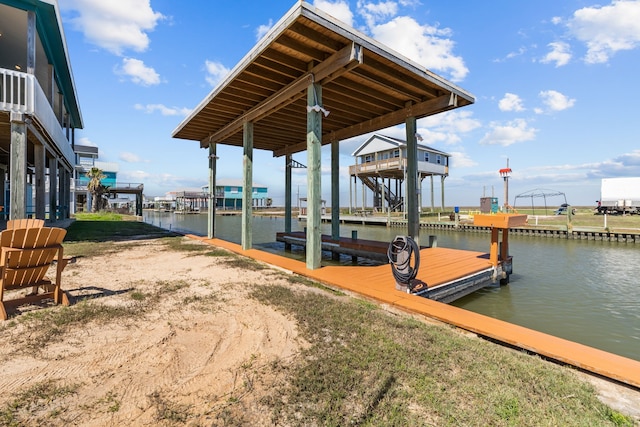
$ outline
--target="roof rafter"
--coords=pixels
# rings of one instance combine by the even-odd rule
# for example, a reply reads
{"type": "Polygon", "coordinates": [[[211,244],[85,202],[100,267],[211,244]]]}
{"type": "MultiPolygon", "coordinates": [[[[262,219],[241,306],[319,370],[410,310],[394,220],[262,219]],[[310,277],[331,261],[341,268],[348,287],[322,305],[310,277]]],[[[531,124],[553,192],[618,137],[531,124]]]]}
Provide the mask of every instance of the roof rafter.
{"type": "Polygon", "coordinates": [[[363,56],[362,47],[352,42],[340,50],[285,87],[234,120],[230,123],[200,142],[202,148],[208,147],[210,142],[220,142],[231,136],[242,129],[242,124],[247,121],[254,122],[284,107],[305,95],[305,91],[310,84],[314,82],[322,83],[330,81],[347,71],[362,63],[363,56]]]}

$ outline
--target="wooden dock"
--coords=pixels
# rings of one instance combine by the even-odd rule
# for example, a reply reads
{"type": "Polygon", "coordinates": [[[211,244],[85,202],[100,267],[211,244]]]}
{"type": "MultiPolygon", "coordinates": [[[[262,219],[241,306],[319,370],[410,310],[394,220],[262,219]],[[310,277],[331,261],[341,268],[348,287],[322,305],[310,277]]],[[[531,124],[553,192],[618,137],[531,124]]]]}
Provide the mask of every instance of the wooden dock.
{"type": "MultiPolygon", "coordinates": [[[[624,357],[557,337],[425,298],[395,290],[394,280],[389,265],[368,267],[364,266],[328,266],[312,270],[307,269],[304,262],[255,249],[243,250],[237,244],[218,239],[209,239],[196,236],[188,236],[193,238],[310,278],[316,280],[329,286],[345,290],[395,309],[437,320],[472,332],[497,342],[537,354],[549,359],[574,366],[582,370],[596,374],[636,388],[640,390],[640,361],[624,357]]],[[[428,271],[428,260],[424,268],[428,271]]]]}
{"type": "MultiPolygon", "coordinates": [[[[490,263],[489,254],[471,251],[433,247],[422,247],[420,251],[421,267],[416,277],[416,282],[420,284],[412,293],[438,301],[449,303],[484,287],[497,284],[501,275],[501,266],[494,268],[490,263]]],[[[364,239],[342,237],[338,240],[333,240],[329,235],[322,235],[322,249],[325,251],[370,259],[384,263],[388,263],[387,250],[390,243],[364,239]]],[[[279,232],[276,237],[277,241],[293,245],[306,246],[306,240],[304,232],[279,232]]],[[[391,268],[387,265],[378,266],[381,277],[389,275],[391,268]]],[[[367,272],[376,275],[373,268],[367,272]]],[[[394,282],[390,275],[392,285],[394,282]]]]}

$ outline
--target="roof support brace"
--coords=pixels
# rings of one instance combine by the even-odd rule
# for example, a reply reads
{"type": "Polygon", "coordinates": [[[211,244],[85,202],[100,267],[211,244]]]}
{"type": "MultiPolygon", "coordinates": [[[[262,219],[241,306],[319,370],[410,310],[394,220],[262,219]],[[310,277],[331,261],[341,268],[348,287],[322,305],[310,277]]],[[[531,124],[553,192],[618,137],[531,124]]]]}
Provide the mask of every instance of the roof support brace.
{"type": "MultiPolygon", "coordinates": [[[[457,96],[453,94],[448,94],[430,100],[415,104],[410,105],[386,115],[382,116],[327,134],[323,136],[323,145],[329,143],[334,140],[343,140],[360,135],[397,125],[404,122],[407,117],[413,117],[420,118],[435,114],[455,108],[457,103],[457,96]]],[[[280,150],[274,151],[274,157],[278,157],[288,153],[293,153],[304,150],[304,143],[297,143],[280,150]]]]}
{"type": "Polygon", "coordinates": [[[201,148],[206,148],[210,142],[222,142],[242,129],[243,123],[247,121],[256,122],[297,100],[304,96],[306,89],[313,83],[325,83],[334,79],[343,73],[362,63],[363,57],[363,50],[360,45],[353,43],[346,46],[279,91],[263,101],[224,127],[200,142],[201,148]]]}

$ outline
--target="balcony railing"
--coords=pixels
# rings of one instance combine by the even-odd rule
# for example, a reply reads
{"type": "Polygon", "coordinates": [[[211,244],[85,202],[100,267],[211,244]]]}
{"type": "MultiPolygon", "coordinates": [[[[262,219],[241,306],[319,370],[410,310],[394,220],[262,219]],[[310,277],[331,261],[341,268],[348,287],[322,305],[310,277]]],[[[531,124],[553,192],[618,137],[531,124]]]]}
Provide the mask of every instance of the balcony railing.
{"type": "MultiPolygon", "coordinates": [[[[399,158],[395,158],[383,159],[349,166],[349,172],[351,176],[363,174],[373,174],[377,173],[402,170],[406,169],[407,162],[406,158],[399,158]]],[[[444,165],[421,161],[418,161],[418,172],[427,174],[446,175],[448,174],[448,167],[444,165]]]]}
{"type": "Polygon", "coordinates": [[[36,119],[53,141],[60,154],[64,156],[71,166],[75,163],[75,157],[70,144],[45,94],[34,75],[24,73],[6,69],[0,69],[0,110],[25,114],[29,115],[36,119]]]}

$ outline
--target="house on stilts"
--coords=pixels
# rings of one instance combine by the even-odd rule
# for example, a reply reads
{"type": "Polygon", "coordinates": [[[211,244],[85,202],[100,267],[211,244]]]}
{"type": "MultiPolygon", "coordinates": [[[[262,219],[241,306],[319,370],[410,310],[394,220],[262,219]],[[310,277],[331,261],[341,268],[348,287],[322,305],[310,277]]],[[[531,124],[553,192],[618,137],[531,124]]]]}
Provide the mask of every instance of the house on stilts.
{"type": "MultiPolygon", "coordinates": [[[[407,143],[403,140],[378,134],[374,134],[358,147],[352,154],[357,163],[349,167],[350,179],[350,211],[357,210],[367,211],[367,199],[372,202],[371,209],[377,211],[406,212],[405,200],[407,177],[407,143]],[[359,182],[362,186],[361,196],[362,198],[360,208],[357,189],[359,182]],[[367,193],[372,193],[372,198],[367,198],[367,193]]],[[[418,199],[418,210],[423,206],[422,195],[422,184],[425,177],[430,177],[431,210],[435,210],[434,201],[434,177],[440,177],[441,189],[441,209],[444,210],[444,181],[449,172],[449,160],[451,155],[442,151],[417,143],[417,169],[416,180],[418,199]]]]}
{"type": "Polygon", "coordinates": [[[76,129],[84,128],[57,1],[53,0],[0,0],[0,27],[1,31],[0,50],[0,204],[3,216],[10,219],[21,219],[30,217],[53,220],[69,218],[73,204],[72,183],[75,165],[74,142],[76,129]]]}

